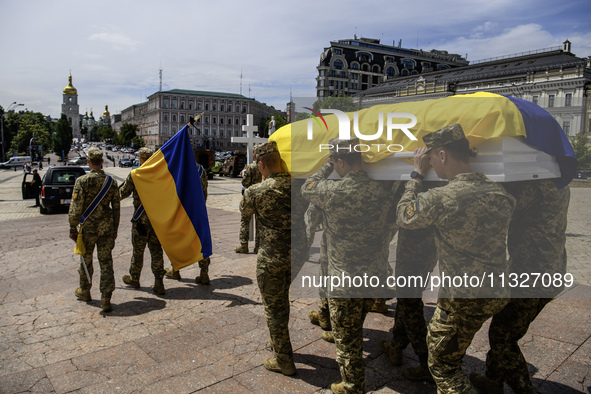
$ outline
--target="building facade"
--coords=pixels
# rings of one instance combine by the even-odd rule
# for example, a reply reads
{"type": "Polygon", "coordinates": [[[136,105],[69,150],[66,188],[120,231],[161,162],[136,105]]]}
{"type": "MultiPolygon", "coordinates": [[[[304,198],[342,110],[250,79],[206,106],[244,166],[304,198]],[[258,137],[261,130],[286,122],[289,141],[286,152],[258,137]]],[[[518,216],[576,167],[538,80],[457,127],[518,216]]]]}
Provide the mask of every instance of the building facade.
{"type": "Polygon", "coordinates": [[[458,54],[450,54],[446,51],[432,49],[434,50],[427,51],[403,48],[400,41],[398,46],[381,44],[379,39],[355,38],[330,42],[331,46],[323,50],[318,67],[317,88],[317,97],[321,99],[325,97],[343,95],[351,96],[357,93],[370,89],[387,81],[410,75],[418,75],[439,70],[445,70],[467,65],[468,61],[458,54]]]}
{"type": "Polygon", "coordinates": [[[475,62],[461,67],[407,76],[388,81],[359,93],[356,98],[363,108],[375,105],[440,98],[458,94],[466,94],[482,91],[512,96],[536,103],[553,115],[569,137],[582,131],[589,132],[591,105],[589,98],[591,87],[591,56],[586,58],[578,58],[571,51],[571,44],[567,39],[561,47],[554,47],[475,62]]]}
{"type": "Polygon", "coordinates": [[[246,114],[253,114],[254,122],[262,136],[266,122],[270,117],[278,112],[275,108],[238,94],[204,91],[174,89],[167,91],[160,91],[149,96],[147,102],[130,106],[122,111],[120,120],[116,123],[115,128],[119,129],[121,124],[126,123],[136,124],[139,128],[138,135],[142,138],[148,147],[156,149],[160,147],[189,122],[190,118],[195,118],[198,114],[202,115],[189,130],[192,145],[196,149],[227,150],[234,150],[242,148],[243,144],[235,144],[231,142],[231,137],[243,136],[242,126],[246,124],[246,114]]]}

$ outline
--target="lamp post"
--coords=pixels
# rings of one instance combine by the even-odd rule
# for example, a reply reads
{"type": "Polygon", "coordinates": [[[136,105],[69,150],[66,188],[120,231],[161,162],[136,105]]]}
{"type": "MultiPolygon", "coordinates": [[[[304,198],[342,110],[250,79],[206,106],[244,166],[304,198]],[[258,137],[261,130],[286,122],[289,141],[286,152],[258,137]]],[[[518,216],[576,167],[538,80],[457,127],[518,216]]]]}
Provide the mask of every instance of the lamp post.
{"type": "Polygon", "coordinates": [[[24,104],[20,103],[18,105],[16,101],[12,103],[11,103],[3,114],[0,120],[1,139],[2,149],[2,162],[5,162],[5,149],[4,132],[3,128],[4,118],[4,113],[7,113],[15,108],[19,106],[24,106],[24,104]]]}

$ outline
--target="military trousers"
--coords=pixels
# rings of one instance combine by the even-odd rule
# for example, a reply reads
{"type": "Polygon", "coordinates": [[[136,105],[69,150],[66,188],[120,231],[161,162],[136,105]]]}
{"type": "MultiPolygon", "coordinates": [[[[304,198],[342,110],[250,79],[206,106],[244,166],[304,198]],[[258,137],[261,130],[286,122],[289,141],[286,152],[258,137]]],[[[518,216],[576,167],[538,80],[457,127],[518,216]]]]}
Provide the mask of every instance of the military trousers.
{"type": "Polygon", "coordinates": [[[330,311],[331,325],[336,347],[336,359],[340,370],[342,381],[347,392],[356,393],[363,393],[365,390],[365,380],[363,360],[363,326],[365,318],[376,300],[372,298],[329,298],[328,301],[330,311]]]}
{"type": "Polygon", "coordinates": [[[82,264],[86,264],[87,269],[91,279],[93,275],[93,253],[96,244],[97,253],[100,269],[100,283],[99,287],[101,294],[105,297],[110,297],[115,288],[115,282],[112,255],[112,250],[114,247],[114,237],[111,235],[88,234],[83,232],[83,239],[86,251],[81,257],[80,265],[78,271],[80,279],[80,288],[83,290],[90,290],[92,285],[88,280],[82,264]]]}
{"type": "Polygon", "coordinates": [[[165,274],[163,252],[161,245],[151,225],[146,225],[133,220],[132,225],[132,240],[133,252],[129,271],[130,275],[133,280],[139,281],[144,261],[144,252],[147,244],[151,257],[151,269],[155,278],[159,279],[163,278],[165,274]]]}
{"type": "Polygon", "coordinates": [[[265,312],[265,316],[275,357],[281,362],[286,362],[292,360],[293,356],[293,352],[288,328],[290,312],[289,291],[291,280],[291,269],[289,257],[281,259],[268,258],[268,256],[263,257],[264,253],[259,249],[259,255],[257,259],[257,282],[260,291],[265,312]]]}
{"type": "Polygon", "coordinates": [[[510,300],[508,304],[498,313],[493,317],[489,330],[489,337],[490,349],[487,354],[486,365],[486,376],[494,380],[506,382],[517,393],[531,393],[535,392],[530,376],[527,364],[519,346],[518,341],[525,336],[530,325],[542,310],[552,299],[548,298],[516,298],[510,300]]]}
{"type": "Polygon", "coordinates": [[[449,393],[465,393],[478,394],[476,390],[462,370],[462,362],[467,349],[471,343],[474,336],[485,321],[498,312],[507,304],[508,299],[455,299],[450,303],[453,303],[454,311],[446,311],[438,305],[428,327],[427,343],[428,349],[428,364],[431,374],[437,385],[438,394],[449,393]]]}
{"type": "MultiPolygon", "coordinates": [[[[253,219],[253,215],[241,215],[240,227],[239,240],[241,246],[247,246],[249,242],[250,223],[253,219]]],[[[255,237],[254,235],[255,243],[255,248],[258,248],[259,244],[259,231],[258,224],[255,217],[255,237]]]]}
{"type": "Polygon", "coordinates": [[[426,341],[427,333],[427,324],[424,317],[424,304],[421,298],[398,298],[396,306],[392,340],[391,347],[402,351],[410,344],[417,355],[422,366],[428,369],[428,350],[426,341]]]}

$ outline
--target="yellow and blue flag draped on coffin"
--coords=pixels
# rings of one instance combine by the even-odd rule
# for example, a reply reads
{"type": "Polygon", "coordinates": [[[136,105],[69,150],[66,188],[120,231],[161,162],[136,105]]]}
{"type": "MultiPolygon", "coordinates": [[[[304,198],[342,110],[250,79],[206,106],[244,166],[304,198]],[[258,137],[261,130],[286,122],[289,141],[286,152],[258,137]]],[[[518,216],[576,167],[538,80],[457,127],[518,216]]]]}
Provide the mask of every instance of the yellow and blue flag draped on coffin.
{"type": "MultiPolygon", "coordinates": [[[[378,134],[382,125],[381,135],[373,140],[360,140],[361,144],[369,145],[366,151],[361,154],[365,162],[376,162],[392,155],[395,151],[410,152],[423,145],[422,136],[450,124],[460,123],[472,147],[477,147],[480,143],[492,138],[505,137],[522,137],[527,144],[532,145],[557,158],[563,178],[562,182],[570,182],[576,170],[576,158],[567,137],[554,118],[547,112],[535,104],[521,99],[485,92],[479,92],[472,94],[451,96],[445,98],[375,106],[355,112],[346,113],[349,119],[351,137],[355,137],[355,127],[363,136],[378,134]],[[417,139],[413,140],[399,129],[394,129],[391,140],[387,139],[387,113],[405,113],[414,115],[417,121],[415,125],[407,130],[417,139]],[[396,146],[390,151],[385,148],[389,146],[396,146]]],[[[322,117],[326,123],[309,119],[303,120],[286,125],[270,136],[268,140],[275,140],[282,156],[294,176],[305,176],[314,172],[325,162],[328,151],[319,149],[321,144],[327,144],[329,139],[339,137],[339,121],[336,115],[326,115],[322,117]]],[[[394,124],[409,124],[412,120],[404,116],[392,119],[394,124]]]]}
{"type": "Polygon", "coordinates": [[[175,270],[188,266],[212,254],[212,247],[210,230],[204,196],[196,163],[192,150],[187,125],[166,143],[140,167],[131,172],[134,183],[146,212],[162,246],[175,270]]]}

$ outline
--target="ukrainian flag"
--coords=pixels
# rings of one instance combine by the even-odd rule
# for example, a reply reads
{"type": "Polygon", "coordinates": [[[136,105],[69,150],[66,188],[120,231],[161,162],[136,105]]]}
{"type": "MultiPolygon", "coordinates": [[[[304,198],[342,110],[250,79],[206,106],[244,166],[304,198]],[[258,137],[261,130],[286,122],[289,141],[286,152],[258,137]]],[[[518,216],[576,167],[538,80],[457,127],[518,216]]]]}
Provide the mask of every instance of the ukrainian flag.
{"type": "Polygon", "coordinates": [[[140,167],[131,172],[132,178],[146,212],[162,246],[169,258],[175,271],[206,258],[212,254],[212,247],[210,230],[204,197],[197,166],[192,150],[187,125],[176,134],[140,167]]]}

